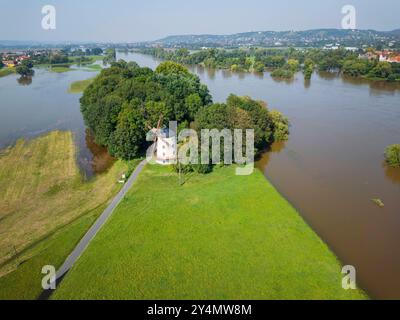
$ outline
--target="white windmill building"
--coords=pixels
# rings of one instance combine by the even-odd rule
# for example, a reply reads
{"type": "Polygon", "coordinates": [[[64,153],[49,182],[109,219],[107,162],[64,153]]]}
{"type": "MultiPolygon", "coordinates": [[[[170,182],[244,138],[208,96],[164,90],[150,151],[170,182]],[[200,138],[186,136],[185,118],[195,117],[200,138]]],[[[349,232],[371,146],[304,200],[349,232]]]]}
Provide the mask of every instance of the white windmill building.
{"type": "Polygon", "coordinates": [[[153,152],[156,156],[156,163],[162,165],[166,165],[175,164],[177,161],[177,144],[176,133],[168,129],[161,129],[162,119],[162,115],[159,120],[156,128],[150,128],[152,133],[155,137],[154,142],[154,150],[153,152]]]}
{"type": "Polygon", "coordinates": [[[176,136],[174,132],[172,132],[168,129],[161,129],[156,141],[156,161],[158,164],[165,165],[176,164],[177,152],[176,146],[177,146],[176,136]]]}

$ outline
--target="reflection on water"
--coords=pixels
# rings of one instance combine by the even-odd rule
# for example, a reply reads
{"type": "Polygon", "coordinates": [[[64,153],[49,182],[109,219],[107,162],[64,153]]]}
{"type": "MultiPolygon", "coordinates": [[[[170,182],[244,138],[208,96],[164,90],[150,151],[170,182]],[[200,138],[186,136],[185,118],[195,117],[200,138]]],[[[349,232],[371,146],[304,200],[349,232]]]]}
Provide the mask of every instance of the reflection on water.
{"type": "Polygon", "coordinates": [[[400,185],[400,168],[393,168],[387,165],[386,162],[383,162],[383,167],[385,172],[385,176],[391,181],[395,184],[400,185]]]}
{"type": "Polygon", "coordinates": [[[265,74],[264,72],[253,72],[254,76],[259,79],[263,79],[265,74]]]}
{"type": "Polygon", "coordinates": [[[91,167],[91,171],[95,174],[103,173],[107,170],[113,165],[116,160],[114,157],[110,156],[106,148],[102,146],[100,146],[94,142],[94,138],[90,130],[86,130],[86,144],[92,155],[92,159],[88,163],[91,167]]]}
{"type": "Polygon", "coordinates": [[[257,168],[264,170],[266,170],[268,166],[269,160],[270,162],[271,156],[275,153],[279,153],[283,150],[285,149],[287,141],[283,141],[281,142],[277,142],[273,143],[269,150],[266,150],[261,156],[256,163],[257,168]]]}
{"type": "Polygon", "coordinates": [[[18,84],[23,85],[21,86],[31,85],[32,83],[32,76],[21,76],[21,77],[17,79],[18,84]]]}
{"type": "Polygon", "coordinates": [[[339,76],[340,75],[336,72],[319,71],[318,70],[317,75],[320,77],[325,80],[334,80],[338,78],[339,76]]]}
{"type": "Polygon", "coordinates": [[[271,77],[272,80],[277,83],[283,83],[289,85],[293,84],[294,83],[296,79],[295,77],[288,79],[276,77],[271,77]]]}
{"type": "Polygon", "coordinates": [[[309,79],[305,79],[304,82],[304,88],[307,89],[311,87],[311,80],[309,79]]]}
{"type": "Polygon", "coordinates": [[[400,90],[400,84],[397,82],[391,82],[376,80],[370,80],[362,78],[351,77],[344,75],[342,75],[342,79],[344,83],[348,84],[357,85],[365,85],[370,86],[371,90],[375,90],[378,94],[382,92],[382,91],[387,92],[395,93],[396,91],[400,90]]]}

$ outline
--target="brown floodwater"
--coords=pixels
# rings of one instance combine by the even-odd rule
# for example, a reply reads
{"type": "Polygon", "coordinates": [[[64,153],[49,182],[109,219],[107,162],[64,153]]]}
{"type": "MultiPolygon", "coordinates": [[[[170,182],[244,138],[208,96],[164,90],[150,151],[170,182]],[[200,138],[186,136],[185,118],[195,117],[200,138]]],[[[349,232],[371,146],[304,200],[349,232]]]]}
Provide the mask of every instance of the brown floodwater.
{"type": "Polygon", "coordinates": [[[90,161],[90,165],[93,173],[96,175],[104,172],[108,170],[113,165],[117,158],[112,157],[108,152],[106,147],[99,145],[95,143],[93,135],[88,128],[86,131],[86,140],[85,138],[87,148],[91,151],[92,157],[90,161]]]}
{"type": "MultiPolygon", "coordinates": [[[[307,222],[330,247],[343,263],[355,266],[357,273],[357,282],[375,299],[400,299],[400,169],[388,168],[384,162],[384,149],[391,144],[400,143],[400,84],[366,81],[327,73],[315,74],[311,81],[304,81],[301,73],[292,81],[279,81],[272,79],[268,73],[254,74],[190,67],[208,87],[216,102],[223,102],[230,93],[249,96],[266,101],[270,108],[279,110],[289,117],[291,124],[290,141],[273,145],[270,151],[264,154],[257,165],[279,191],[296,207],[307,222]],[[371,199],[381,199],[386,206],[382,209],[371,199]]],[[[119,58],[137,62],[141,65],[155,68],[160,61],[148,56],[120,53],[119,58]]]]}

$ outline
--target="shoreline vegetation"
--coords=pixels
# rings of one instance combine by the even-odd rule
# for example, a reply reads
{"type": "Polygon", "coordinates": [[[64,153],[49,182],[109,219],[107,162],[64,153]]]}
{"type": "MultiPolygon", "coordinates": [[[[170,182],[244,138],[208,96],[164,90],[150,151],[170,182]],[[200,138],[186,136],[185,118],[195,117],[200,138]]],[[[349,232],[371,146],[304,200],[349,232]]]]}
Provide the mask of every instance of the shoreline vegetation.
{"type": "Polygon", "coordinates": [[[0,253],[0,299],[36,299],[41,292],[41,267],[50,264],[58,267],[70,253],[75,245],[106,206],[108,202],[120,189],[118,182],[122,174],[128,170],[131,164],[119,160],[106,172],[89,181],[84,181],[76,162],[76,146],[71,132],[56,131],[28,141],[21,139],[13,146],[1,150],[0,161],[0,253]]]}
{"type": "MultiPolygon", "coordinates": [[[[135,51],[143,54],[147,54],[159,59],[168,60],[187,65],[198,65],[209,68],[230,70],[234,72],[259,72],[270,71],[272,77],[279,79],[292,79],[297,72],[302,71],[304,75],[304,80],[310,80],[314,71],[323,71],[341,73],[348,76],[375,81],[400,82],[400,63],[392,63],[379,61],[378,59],[364,59],[359,57],[359,53],[346,50],[343,48],[337,50],[307,49],[300,50],[295,48],[281,49],[254,48],[246,49],[205,49],[192,52],[184,48],[176,49],[150,48],[135,49],[135,51]]],[[[372,53],[373,49],[369,48],[367,52],[372,53]]]]}
{"type": "Polygon", "coordinates": [[[220,166],[207,175],[192,173],[184,177],[185,183],[180,187],[177,174],[167,167],[147,165],[135,184],[74,267],[66,276],[51,299],[281,299],[368,299],[362,290],[343,290],[342,285],[341,265],[333,253],[302,219],[298,213],[276,190],[257,169],[251,176],[235,176],[235,166],[220,166]],[[85,278],[85,286],[81,285],[85,278]]]}

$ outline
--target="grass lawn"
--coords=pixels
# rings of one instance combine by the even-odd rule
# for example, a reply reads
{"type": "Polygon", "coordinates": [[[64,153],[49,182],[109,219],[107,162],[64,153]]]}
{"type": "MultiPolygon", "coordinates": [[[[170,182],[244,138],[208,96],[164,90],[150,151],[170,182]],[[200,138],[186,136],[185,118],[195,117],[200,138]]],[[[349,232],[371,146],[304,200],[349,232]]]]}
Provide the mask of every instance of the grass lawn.
{"type": "Polygon", "coordinates": [[[89,71],[101,71],[103,69],[101,65],[97,64],[93,64],[85,66],[86,70],[89,71]]]}
{"type": "MultiPolygon", "coordinates": [[[[95,63],[97,61],[101,61],[106,57],[102,55],[91,55],[89,56],[84,56],[85,59],[89,59],[86,61],[85,61],[82,63],[83,65],[95,63]]],[[[75,63],[79,63],[81,61],[79,56],[74,56],[76,57],[70,57],[71,61],[73,61],[75,63]]]]}
{"type": "Polygon", "coordinates": [[[5,67],[1,69],[0,70],[0,77],[2,77],[12,74],[16,73],[16,68],[14,67],[5,67]]]}
{"type": "Polygon", "coordinates": [[[72,83],[68,91],[70,93],[81,93],[93,82],[94,78],[90,78],[92,79],[88,79],[80,81],[76,81],[72,83]]]}
{"type": "Polygon", "coordinates": [[[88,182],[84,181],[75,161],[76,149],[71,132],[62,132],[56,131],[30,141],[20,140],[15,145],[0,152],[0,299],[34,299],[41,293],[41,267],[48,264],[58,267],[68,255],[111,198],[121,188],[117,182],[122,173],[128,171],[128,165],[120,161],[116,162],[111,169],[88,182]]]}
{"type": "Polygon", "coordinates": [[[70,67],[64,66],[53,66],[48,69],[50,72],[61,73],[72,71],[76,70],[71,68],[70,67]]]}
{"type": "Polygon", "coordinates": [[[74,267],[67,275],[51,298],[58,299],[361,299],[366,298],[362,291],[344,291],[341,286],[341,267],[335,256],[302,219],[296,211],[274,188],[258,170],[251,176],[235,176],[233,167],[216,168],[212,174],[186,176],[187,181],[182,187],[178,186],[178,178],[169,167],[147,166],[136,183],[74,267]]]}

